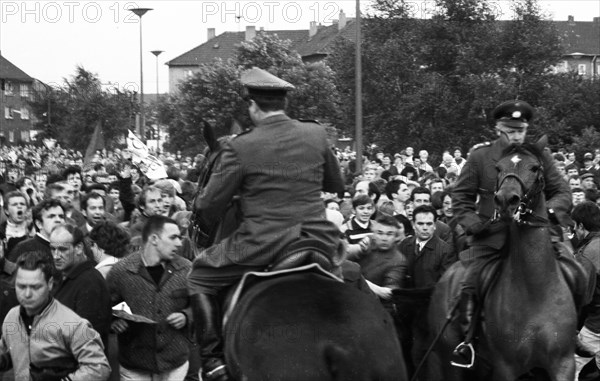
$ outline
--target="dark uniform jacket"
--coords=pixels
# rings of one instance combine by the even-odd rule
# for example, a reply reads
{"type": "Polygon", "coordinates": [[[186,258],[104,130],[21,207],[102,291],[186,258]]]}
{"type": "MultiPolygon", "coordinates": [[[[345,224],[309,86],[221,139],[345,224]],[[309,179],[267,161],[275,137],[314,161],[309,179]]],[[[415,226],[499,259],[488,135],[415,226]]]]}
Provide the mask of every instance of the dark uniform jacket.
{"type": "Polygon", "coordinates": [[[231,236],[200,253],[194,262],[194,267],[222,267],[234,264],[258,266],[268,265],[289,243],[302,235],[318,239],[330,246],[333,252],[339,243],[339,230],[325,218],[324,204],[321,200],[321,191],[343,193],[344,186],[338,162],[327,141],[325,129],[316,123],[296,121],[282,114],[270,117],[258,123],[255,128],[232,139],[224,145],[220,160],[196,203],[196,210],[208,226],[221,215],[236,194],[240,195],[243,218],[240,226],[231,236]]]}
{"type": "MultiPolygon", "coordinates": [[[[496,169],[496,164],[502,157],[502,152],[507,146],[506,140],[498,139],[491,143],[486,143],[475,146],[472,150],[455,185],[452,195],[454,213],[460,225],[467,229],[477,223],[493,218],[494,212],[494,195],[498,173],[496,169]],[[476,202],[479,194],[480,200],[476,202]]],[[[572,201],[571,191],[567,183],[557,170],[550,155],[544,151],[543,161],[545,184],[544,190],[547,208],[553,209],[560,224],[564,226],[571,224],[570,213],[572,201]]]]}

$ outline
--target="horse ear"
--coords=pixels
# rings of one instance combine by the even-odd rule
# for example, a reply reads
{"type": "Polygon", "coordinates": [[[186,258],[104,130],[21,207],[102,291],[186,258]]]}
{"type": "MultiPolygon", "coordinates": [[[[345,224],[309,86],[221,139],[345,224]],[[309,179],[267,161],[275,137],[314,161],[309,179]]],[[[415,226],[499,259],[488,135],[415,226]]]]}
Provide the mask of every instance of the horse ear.
{"type": "Polygon", "coordinates": [[[203,135],[206,142],[210,150],[214,152],[214,151],[218,150],[219,143],[215,136],[214,130],[212,126],[206,121],[203,118],[202,122],[203,124],[203,135]]]}
{"type": "Polygon", "coordinates": [[[232,125],[231,124],[230,134],[233,135],[238,135],[243,132],[243,129],[241,123],[235,118],[233,118],[232,125]]]}
{"type": "Polygon", "coordinates": [[[534,145],[538,148],[540,152],[543,152],[548,143],[548,139],[547,135],[543,135],[534,145]]]}

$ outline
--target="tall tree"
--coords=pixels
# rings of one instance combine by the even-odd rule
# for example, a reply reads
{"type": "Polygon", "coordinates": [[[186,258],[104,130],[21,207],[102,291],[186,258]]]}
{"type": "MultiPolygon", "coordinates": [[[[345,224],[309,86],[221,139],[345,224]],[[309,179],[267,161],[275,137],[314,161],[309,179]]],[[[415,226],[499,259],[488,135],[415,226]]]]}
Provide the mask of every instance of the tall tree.
{"type": "Polygon", "coordinates": [[[134,116],[138,108],[133,93],[116,89],[106,91],[102,89],[99,77],[81,67],[77,67],[74,75],[69,79],[65,79],[62,87],[46,91],[38,95],[32,105],[35,114],[39,124],[44,127],[47,119],[44,115],[47,110],[47,103],[51,103],[51,111],[52,129],[45,132],[46,136],[56,138],[60,143],[78,150],[85,150],[92,135],[97,122],[101,122],[104,139],[109,147],[116,145],[116,141],[127,132],[128,128],[134,129],[134,116]]]}
{"type": "MultiPolygon", "coordinates": [[[[438,155],[445,149],[457,146],[467,149],[474,144],[494,137],[490,113],[496,105],[508,99],[524,99],[540,110],[533,132],[549,133],[552,144],[571,143],[570,134],[561,137],[561,132],[577,132],[586,126],[597,125],[597,107],[593,106],[598,99],[596,82],[586,81],[571,75],[554,75],[551,71],[563,52],[555,29],[535,0],[514,0],[512,20],[497,20],[493,3],[481,0],[437,0],[435,10],[428,19],[416,19],[410,2],[402,0],[374,0],[374,14],[365,19],[363,29],[363,80],[364,132],[366,145],[374,144],[394,153],[407,146],[423,147],[438,155]]],[[[353,130],[354,78],[354,42],[339,40],[327,61],[334,71],[344,107],[344,124],[351,135],[353,130]]]]}
{"type": "Polygon", "coordinates": [[[227,134],[235,120],[248,127],[251,123],[247,111],[247,104],[242,98],[241,71],[255,66],[259,67],[295,85],[296,89],[289,93],[287,113],[294,118],[316,119],[323,122],[336,123],[339,119],[339,96],[333,79],[335,75],[325,63],[305,64],[297,53],[290,48],[291,42],[266,33],[260,33],[251,41],[243,42],[232,59],[227,61],[217,60],[209,65],[203,65],[193,77],[181,83],[177,94],[162,108],[169,111],[164,113],[169,129],[170,138],[165,147],[169,149],[176,148],[190,154],[201,151],[203,144],[201,129],[203,119],[215,125],[219,135],[227,134]]]}

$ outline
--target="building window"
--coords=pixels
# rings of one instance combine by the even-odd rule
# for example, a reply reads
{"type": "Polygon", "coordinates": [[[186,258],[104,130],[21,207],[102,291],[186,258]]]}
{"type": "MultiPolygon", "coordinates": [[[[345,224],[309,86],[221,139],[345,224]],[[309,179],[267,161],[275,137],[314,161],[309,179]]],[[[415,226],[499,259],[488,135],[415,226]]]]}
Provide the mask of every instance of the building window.
{"type": "Polygon", "coordinates": [[[12,96],[14,93],[14,86],[12,82],[8,81],[5,82],[4,94],[7,96],[12,96]]]}
{"type": "Polygon", "coordinates": [[[21,116],[21,119],[25,120],[29,120],[30,118],[29,111],[26,107],[22,107],[20,112],[21,116]]]}
{"type": "Polygon", "coordinates": [[[14,142],[14,131],[9,131],[9,140],[10,142],[14,142]]]}
{"type": "Polygon", "coordinates": [[[586,65],[584,64],[579,64],[578,67],[578,74],[581,75],[585,75],[586,73],[586,65]]]}
{"type": "Polygon", "coordinates": [[[28,98],[30,94],[29,87],[29,85],[27,84],[20,84],[20,96],[24,98],[28,98]]]}
{"type": "Polygon", "coordinates": [[[5,107],[5,119],[13,119],[13,109],[10,107],[5,107]]]}
{"type": "Polygon", "coordinates": [[[29,132],[28,130],[25,130],[21,131],[21,140],[25,142],[29,142],[30,140],[29,132]]]}

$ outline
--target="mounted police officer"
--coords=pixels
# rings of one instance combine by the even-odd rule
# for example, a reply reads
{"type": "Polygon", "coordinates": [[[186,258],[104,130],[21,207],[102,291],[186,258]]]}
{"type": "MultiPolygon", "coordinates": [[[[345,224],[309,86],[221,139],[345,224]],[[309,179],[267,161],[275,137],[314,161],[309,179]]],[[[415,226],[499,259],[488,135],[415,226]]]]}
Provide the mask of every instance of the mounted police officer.
{"type": "Polygon", "coordinates": [[[249,271],[263,271],[292,242],[302,237],[318,239],[327,247],[332,259],[340,244],[338,228],[326,219],[324,205],[320,197],[322,191],[337,193],[343,192],[344,186],[338,162],[326,138],[325,128],[315,122],[304,122],[290,119],[285,113],[287,92],[294,89],[293,85],[261,69],[253,68],[243,73],[241,78],[250,115],[255,127],[226,142],[218,163],[206,186],[197,198],[195,210],[208,226],[218,219],[236,194],[240,196],[243,218],[241,224],[229,237],[200,252],[194,261],[189,280],[202,359],[203,380],[229,380],[224,362],[221,332],[220,294],[249,271]]]}
{"type": "MultiPolygon", "coordinates": [[[[534,109],[524,101],[515,100],[505,102],[496,107],[492,113],[497,134],[500,138],[491,143],[478,144],[473,148],[461,173],[452,194],[454,214],[466,231],[469,248],[460,253],[460,259],[467,267],[461,290],[460,306],[461,324],[465,331],[465,340],[454,351],[454,365],[468,368],[474,358],[472,341],[476,327],[476,305],[481,304],[477,299],[477,281],[485,265],[499,256],[507,238],[507,231],[504,224],[494,218],[495,210],[494,198],[497,174],[496,164],[502,157],[503,150],[506,146],[506,140],[511,144],[519,145],[525,142],[527,129],[534,116],[534,109]]],[[[572,201],[569,187],[556,168],[550,155],[546,151],[542,157],[543,162],[545,186],[544,191],[551,221],[555,225],[552,230],[553,242],[562,247],[562,230],[560,226],[571,226],[572,222],[569,215],[572,201]]]]}

